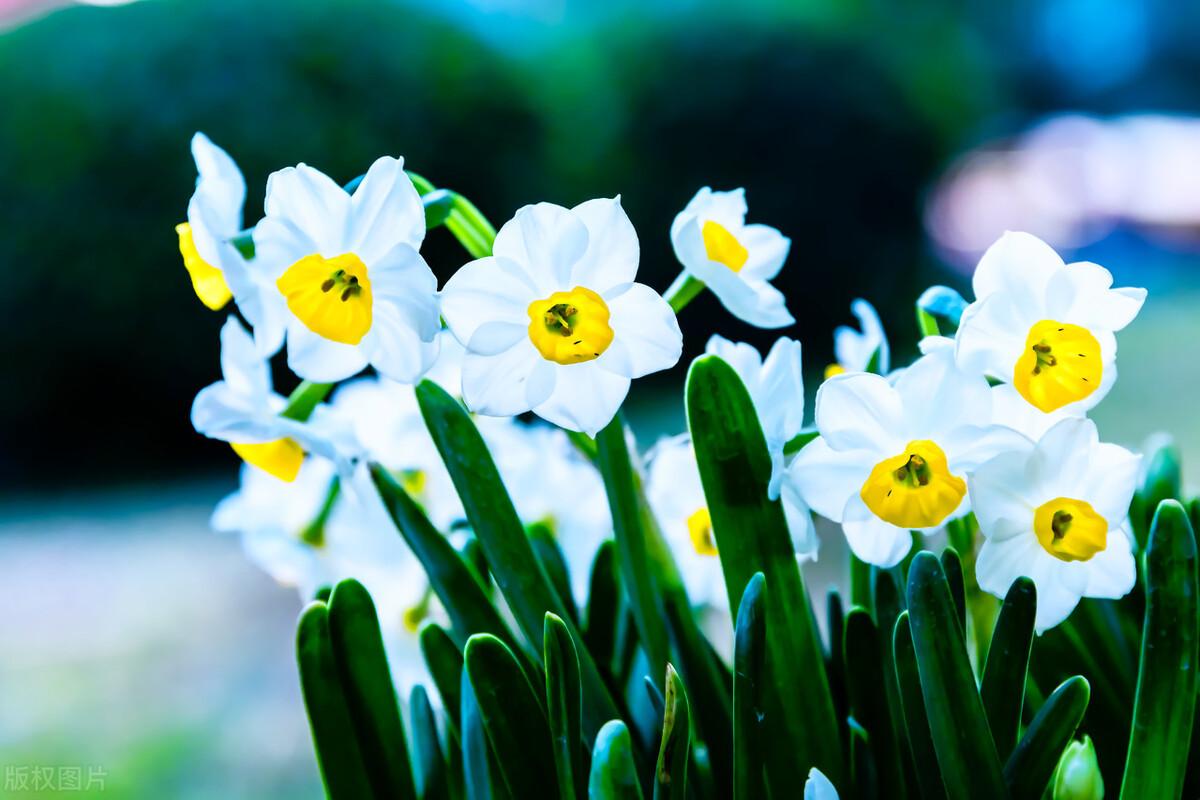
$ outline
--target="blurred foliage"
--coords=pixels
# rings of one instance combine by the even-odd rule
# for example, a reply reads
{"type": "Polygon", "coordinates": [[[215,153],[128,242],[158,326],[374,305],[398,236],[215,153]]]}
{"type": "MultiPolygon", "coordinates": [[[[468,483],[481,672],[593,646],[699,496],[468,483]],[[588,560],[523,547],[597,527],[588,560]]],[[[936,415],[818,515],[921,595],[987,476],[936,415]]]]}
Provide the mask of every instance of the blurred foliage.
{"type": "MultiPolygon", "coordinates": [[[[793,239],[793,253],[780,281],[799,322],[785,333],[805,341],[814,374],[830,359],[832,326],[849,321],[848,302],[860,293],[882,305],[884,320],[911,346],[910,302],[930,278],[919,226],[920,190],[947,156],[947,148],[984,100],[944,79],[958,68],[974,75],[969,47],[940,14],[889,20],[915,37],[941,41],[942,49],[880,47],[885,32],[862,18],[809,19],[713,13],[603,23],[600,29],[561,35],[532,54],[423,11],[367,0],[328,2],[159,0],[114,9],[70,8],[0,36],[0,180],[5,200],[0,222],[0,261],[15,278],[0,299],[0,316],[6,323],[9,390],[0,399],[0,477],[7,486],[176,474],[232,456],[193,433],[186,417],[194,392],[218,377],[218,329],[225,315],[209,313],[193,298],[177,252],[173,225],[183,218],[195,175],[187,140],[200,129],[232,153],[248,176],[248,222],[258,217],[268,172],[304,160],[346,181],[383,153],[403,154],[411,168],[472,198],[498,226],[524,203],[548,200],[570,205],[591,197],[620,193],[643,240],[643,280],[663,290],[677,271],[668,236],[669,223],[699,186],[746,187],[753,221],[775,224],[793,239]]],[[[683,314],[683,326],[766,344],[776,335],[742,326],[705,295],[683,314]]],[[[438,231],[424,250],[442,281],[466,259],[449,238],[438,231]]],[[[658,378],[659,384],[682,380],[682,367],[658,378]]],[[[685,357],[701,350],[705,341],[693,334],[685,357]]]]}

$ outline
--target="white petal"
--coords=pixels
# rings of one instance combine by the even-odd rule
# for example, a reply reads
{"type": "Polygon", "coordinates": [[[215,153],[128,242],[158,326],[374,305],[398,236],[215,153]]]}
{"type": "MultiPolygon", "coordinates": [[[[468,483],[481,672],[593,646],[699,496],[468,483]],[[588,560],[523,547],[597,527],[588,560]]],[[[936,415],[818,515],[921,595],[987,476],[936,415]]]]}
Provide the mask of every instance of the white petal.
{"type": "Polygon", "coordinates": [[[902,400],[898,392],[881,376],[865,373],[854,373],[835,376],[824,382],[818,390],[816,398],[815,420],[819,431],[829,446],[837,450],[864,450],[895,455],[908,443],[903,437],[905,426],[902,400]]]}
{"type": "Polygon", "coordinates": [[[804,447],[793,460],[786,473],[786,483],[793,484],[808,506],[823,516],[840,523],[847,501],[860,491],[877,459],[874,454],[862,450],[833,451],[822,437],[818,437],[804,447]]]}
{"type": "Polygon", "coordinates": [[[770,280],[776,277],[785,263],[790,247],[791,241],[773,227],[760,224],[744,226],[738,236],[739,243],[749,251],[749,256],[740,273],[747,278],[762,280],[770,280]]]}
{"type": "Polygon", "coordinates": [[[197,394],[191,409],[191,420],[194,428],[203,435],[224,441],[243,443],[255,443],[269,441],[275,438],[270,422],[271,411],[264,408],[258,398],[232,391],[228,384],[219,381],[206,387],[197,394]]]}
{"type": "Polygon", "coordinates": [[[815,559],[819,548],[819,542],[809,508],[794,484],[789,481],[783,484],[781,495],[781,500],[795,553],[807,559],[815,559]]]}
{"type": "Polygon", "coordinates": [[[912,547],[912,535],[909,530],[897,527],[882,520],[869,510],[856,492],[848,501],[842,515],[842,524],[849,546],[856,556],[867,563],[883,568],[889,568],[900,562],[912,547]]]}
{"type": "Polygon", "coordinates": [[[581,219],[564,207],[549,203],[523,206],[511,220],[503,225],[496,237],[492,253],[497,257],[514,261],[524,269],[538,287],[539,297],[546,297],[556,291],[564,291],[575,288],[570,282],[574,265],[582,258],[588,247],[588,230],[581,219]]]}
{"type": "Polygon", "coordinates": [[[297,375],[308,380],[322,382],[336,382],[355,375],[367,366],[368,360],[364,348],[332,341],[312,332],[299,319],[293,318],[288,322],[287,341],[287,357],[289,368],[297,375]]]}
{"type": "Polygon", "coordinates": [[[604,297],[610,312],[610,323],[614,336],[613,342],[596,362],[606,370],[631,378],[635,378],[672,367],[678,362],[682,352],[682,334],[675,315],[668,303],[654,290],[642,284],[627,284],[619,294],[604,297]]]}
{"type": "Polygon", "coordinates": [[[878,314],[870,303],[862,299],[855,299],[851,305],[851,311],[859,320],[861,331],[848,326],[839,326],[834,333],[834,349],[837,362],[848,371],[865,371],[878,350],[878,373],[886,375],[890,370],[890,356],[888,344],[878,314]]]}
{"type": "Polygon", "coordinates": [[[346,234],[347,249],[356,254],[369,265],[400,243],[406,244],[415,250],[419,249],[425,235],[425,218],[423,204],[410,179],[403,169],[403,158],[381,157],[373,163],[352,196],[346,234]]]}
{"type": "Polygon", "coordinates": [[[258,354],[251,336],[234,316],[230,316],[222,327],[220,334],[221,344],[221,367],[224,380],[234,392],[257,397],[265,397],[272,392],[272,383],[269,366],[266,360],[258,354]]]}
{"type": "Polygon", "coordinates": [[[534,412],[545,419],[568,430],[582,431],[592,437],[612,420],[628,392],[631,379],[602,369],[593,362],[556,367],[554,389],[546,400],[534,406],[534,412]]]}
{"type": "Polygon", "coordinates": [[[989,385],[981,374],[970,374],[960,371],[955,362],[953,351],[948,346],[933,348],[896,377],[893,385],[903,404],[906,436],[911,439],[939,439],[941,433],[965,424],[981,425],[989,421],[991,414],[989,385]]]}
{"type": "Polygon", "coordinates": [[[408,244],[399,244],[376,262],[369,271],[373,295],[372,326],[362,341],[362,346],[371,364],[385,376],[404,383],[414,383],[431,366],[438,353],[436,340],[440,325],[435,277],[421,256],[408,244]]]}
{"type": "MultiPolygon", "coordinates": [[[[500,322],[520,326],[529,324],[528,308],[531,302],[543,297],[534,281],[517,262],[504,258],[486,257],[469,263],[460,268],[447,282],[441,293],[441,314],[456,338],[469,350],[478,328],[490,322],[500,322]]],[[[482,343],[476,343],[485,350],[489,349],[482,343]]]]}
{"type": "Polygon", "coordinates": [[[1030,498],[1036,497],[1037,487],[1028,468],[1033,445],[1027,445],[1024,449],[999,454],[978,467],[968,480],[971,505],[984,537],[1002,539],[1017,533],[1031,530],[1037,503],[1030,498]]]}
{"type": "Polygon", "coordinates": [[[804,788],[803,800],[839,800],[839,795],[830,781],[821,771],[814,767],[809,772],[804,788]]]}
{"type": "Polygon", "coordinates": [[[736,273],[721,264],[709,261],[705,257],[704,261],[685,266],[688,272],[706,284],[728,311],[749,324],[766,329],[782,328],[794,323],[794,319],[786,307],[786,300],[782,293],[767,282],[750,277],[742,277],[742,273],[736,273]]]}
{"type": "Polygon", "coordinates": [[[193,199],[202,200],[212,224],[213,234],[222,237],[229,237],[239,232],[246,189],[244,178],[233,159],[221,148],[216,145],[202,133],[198,132],[192,137],[191,150],[198,173],[197,185],[193,199]]]}
{"type": "Polygon", "coordinates": [[[942,444],[947,454],[950,468],[955,473],[970,472],[978,466],[994,456],[1007,451],[1027,449],[1031,443],[1029,439],[1018,432],[1002,426],[994,425],[985,426],[962,426],[942,436],[942,444]]]}
{"type": "Polygon", "coordinates": [[[744,188],[727,191],[714,191],[708,187],[702,187],[688,204],[683,213],[700,218],[701,223],[708,220],[716,221],[732,232],[737,232],[742,228],[747,210],[744,188]]]}
{"type": "Polygon", "coordinates": [[[998,293],[969,305],[964,311],[956,335],[956,358],[959,368],[965,372],[991,376],[1011,382],[1016,362],[1023,352],[1030,327],[1042,317],[1032,317],[1026,309],[1019,306],[1009,295],[998,293]]]}
{"type": "Polygon", "coordinates": [[[253,328],[255,347],[259,356],[265,359],[275,354],[283,344],[287,319],[289,315],[285,299],[274,284],[274,280],[264,273],[265,263],[257,259],[248,262],[235,252],[223,260],[224,276],[240,312],[253,328]]]}
{"type": "Polygon", "coordinates": [[[1092,451],[1087,466],[1088,473],[1084,481],[1085,490],[1083,499],[1087,499],[1098,513],[1108,521],[1111,529],[1126,518],[1132,498],[1139,481],[1142,457],[1114,444],[1098,443],[1092,451]]]}
{"type": "Polygon", "coordinates": [[[1041,461],[1043,491],[1046,495],[1045,501],[1057,496],[1080,497],[1088,473],[1088,463],[1099,440],[1095,423],[1085,418],[1067,418],[1058,423],[1043,435],[1035,449],[1041,461]]]}
{"type": "MultiPolygon", "coordinates": [[[[508,350],[494,356],[483,356],[468,351],[464,358],[462,370],[462,386],[464,401],[473,412],[494,416],[510,416],[528,411],[533,407],[529,393],[531,384],[545,361],[527,339],[523,339],[508,350]]],[[[534,396],[533,400],[545,399],[534,396]]]]}
{"type": "Polygon", "coordinates": [[[1052,276],[1064,266],[1064,262],[1050,246],[1031,234],[1020,232],[1005,232],[983,255],[973,275],[973,285],[976,301],[981,300],[995,293],[1007,294],[1019,305],[1040,312],[1045,289],[1052,276]]]}
{"type": "Polygon", "coordinates": [[[785,442],[799,433],[803,429],[805,404],[802,365],[802,348],[800,342],[786,337],[781,337],[775,342],[763,363],[760,385],[755,402],[761,421],[769,439],[785,442]]]}
{"type": "Polygon", "coordinates": [[[1087,562],[1087,582],[1085,596],[1094,598],[1117,599],[1123,597],[1131,591],[1136,581],[1136,563],[1132,553],[1130,536],[1123,523],[1119,526],[1110,527],[1107,536],[1107,547],[1087,562]]]}
{"type": "Polygon", "coordinates": [[[1092,329],[1119,331],[1128,325],[1136,316],[1144,303],[1147,293],[1145,289],[1137,288],[1112,289],[1113,278],[1110,272],[1102,266],[1088,262],[1072,263],[1056,274],[1048,289],[1048,303],[1053,304],[1060,298],[1068,302],[1064,305],[1051,308],[1050,318],[1092,329]]]}
{"type": "Polygon", "coordinates": [[[596,199],[587,201],[573,208],[571,212],[585,224],[588,234],[587,250],[573,266],[570,282],[574,285],[585,287],[603,295],[610,288],[633,282],[636,277],[640,254],[639,240],[633,226],[618,197],[610,199],[596,199]]]}
{"type": "Polygon", "coordinates": [[[321,172],[304,164],[274,172],[268,179],[264,205],[268,218],[275,218],[292,226],[311,240],[323,256],[332,257],[347,252],[346,230],[351,198],[338,184],[321,172]]]}

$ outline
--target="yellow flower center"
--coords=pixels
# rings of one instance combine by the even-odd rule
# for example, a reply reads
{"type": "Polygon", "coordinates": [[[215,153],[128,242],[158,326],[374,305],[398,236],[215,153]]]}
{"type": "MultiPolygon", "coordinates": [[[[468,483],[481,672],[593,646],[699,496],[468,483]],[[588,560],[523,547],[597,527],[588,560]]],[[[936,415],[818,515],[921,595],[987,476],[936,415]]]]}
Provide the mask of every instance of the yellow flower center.
{"type": "Polygon", "coordinates": [[[700,507],[688,517],[687,524],[692,545],[697,553],[704,556],[718,556],[710,514],[707,507],[700,507]]]}
{"type": "Polygon", "coordinates": [[[950,473],[945,454],[937,444],[927,439],[909,442],[902,454],[881,461],[873,469],[860,491],[860,496],[869,509],[881,519],[898,527],[914,529],[936,527],[958,507],[966,493],[966,484],[962,479],[950,473]]]}
{"type": "Polygon", "coordinates": [[[730,231],[720,224],[711,220],[705,222],[702,228],[702,235],[708,259],[723,264],[735,273],[740,271],[748,260],[749,252],[730,231]]]}
{"type": "Polygon", "coordinates": [[[545,359],[564,365],[586,362],[599,357],[611,344],[614,334],[609,324],[610,312],[604,300],[589,288],[577,287],[568,292],[556,292],[547,298],[532,302],[527,309],[530,320],[528,330],[531,342],[545,359]]]}
{"type": "Polygon", "coordinates": [[[1036,508],[1034,519],[1034,529],[1038,539],[1045,550],[1053,556],[1064,561],[1086,561],[1106,548],[1107,522],[1087,501],[1058,497],[1036,508]]]}
{"type": "Polygon", "coordinates": [[[839,363],[831,363],[825,368],[824,377],[826,380],[837,375],[847,372],[846,368],[839,363]]]}
{"type": "Polygon", "coordinates": [[[211,310],[219,310],[231,299],[232,294],[221,271],[203,259],[197,250],[190,224],[185,222],[175,226],[179,239],[179,249],[192,282],[193,288],[198,298],[211,310]]]}
{"type": "Polygon", "coordinates": [[[230,447],[246,462],[285,482],[292,482],[296,478],[304,458],[304,451],[297,442],[290,438],[284,438],[268,442],[251,444],[232,443],[230,447]]]}
{"type": "Polygon", "coordinates": [[[1032,326],[1027,337],[1025,350],[1014,367],[1013,385],[1026,400],[1043,412],[1051,412],[1068,404],[1085,398],[1100,386],[1103,367],[1099,342],[1088,330],[1080,326],[1044,319],[1032,326]]]}
{"type": "Polygon", "coordinates": [[[318,254],[307,256],[292,264],[277,281],[277,286],[286,299],[289,309],[313,332],[327,339],[344,344],[357,345],[372,326],[372,292],[366,266],[358,256],[351,252],[327,259],[318,254]]]}

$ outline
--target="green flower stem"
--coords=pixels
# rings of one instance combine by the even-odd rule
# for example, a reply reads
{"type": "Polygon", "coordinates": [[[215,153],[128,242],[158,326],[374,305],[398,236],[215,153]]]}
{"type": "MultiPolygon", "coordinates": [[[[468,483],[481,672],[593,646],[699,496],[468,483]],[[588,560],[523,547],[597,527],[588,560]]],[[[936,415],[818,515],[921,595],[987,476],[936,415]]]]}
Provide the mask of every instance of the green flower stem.
{"type": "Polygon", "coordinates": [[[938,323],[934,316],[918,306],[916,309],[916,319],[918,329],[922,338],[928,336],[936,336],[940,335],[940,328],[938,323]]]}
{"type": "Polygon", "coordinates": [[[850,557],[850,595],[851,607],[858,606],[870,610],[873,606],[871,599],[871,566],[860,559],[851,552],[850,557]]]}
{"type": "Polygon", "coordinates": [[[675,313],[680,313],[685,306],[705,289],[706,285],[701,281],[693,277],[686,272],[681,272],[665,293],[665,298],[675,313]]]}
{"type": "Polygon", "coordinates": [[[492,247],[496,234],[495,228],[472,202],[456,192],[445,190],[438,190],[430,181],[416,173],[408,172],[409,176],[421,197],[437,194],[434,200],[439,206],[438,215],[444,214],[443,223],[472,257],[477,259],[491,255],[492,247]]]}
{"type": "Polygon", "coordinates": [[[329,383],[320,383],[306,380],[301,382],[289,396],[285,408],[281,413],[283,417],[297,421],[304,422],[310,417],[314,410],[328,395],[335,384],[329,383]]]}

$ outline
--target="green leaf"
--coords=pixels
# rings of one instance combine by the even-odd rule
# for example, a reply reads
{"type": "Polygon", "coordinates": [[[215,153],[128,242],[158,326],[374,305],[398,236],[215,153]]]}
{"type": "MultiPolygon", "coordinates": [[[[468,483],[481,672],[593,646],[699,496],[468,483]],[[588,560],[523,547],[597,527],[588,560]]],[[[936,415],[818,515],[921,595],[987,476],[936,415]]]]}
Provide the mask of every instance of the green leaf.
{"type": "Polygon", "coordinates": [[[879,781],[868,732],[852,718],[849,721],[849,742],[851,770],[854,778],[855,796],[859,800],[876,800],[879,796],[879,781]]]}
{"type": "Polygon", "coordinates": [[[598,732],[593,750],[588,789],[589,800],[642,800],[643,796],[636,773],[630,736],[626,725],[616,719],[605,724],[598,732]]]}
{"type": "Polygon", "coordinates": [[[315,408],[326,398],[333,387],[333,383],[319,383],[305,380],[301,382],[291,393],[280,416],[302,422],[308,420],[315,408]]]}
{"type": "Polygon", "coordinates": [[[849,702],[845,681],[844,642],[844,610],[841,596],[835,588],[831,588],[827,594],[826,622],[829,640],[829,648],[827,662],[827,672],[836,718],[839,722],[839,734],[848,743],[848,733],[841,728],[849,715],[849,702]]]}
{"type": "Polygon", "coordinates": [[[734,800],[756,800],[766,796],[762,751],[764,746],[761,722],[766,676],[766,581],[760,571],[754,575],[748,583],[738,608],[735,631],[734,650],[734,775],[733,794],[734,800]]]}
{"type": "Polygon", "coordinates": [[[299,617],[297,632],[297,656],[301,686],[317,759],[327,795],[334,800],[356,800],[373,796],[373,792],[359,746],[355,729],[343,690],[331,643],[327,607],[323,602],[311,602],[299,617]]]}
{"type": "Polygon", "coordinates": [[[670,653],[660,594],[656,589],[650,565],[637,482],[630,457],[623,420],[619,413],[596,437],[599,469],[603,477],[613,521],[622,579],[641,641],[649,659],[651,672],[662,675],[670,653]]]}
{"type": "MultiPolygon", "coordinates": [[[[434,713],[424,687],[415,685],[410,695],[410,709],[414,743],[413,754],[417,769],[417,777],[422,800],[448,800],[449,794],[447,766],[441,750],[434,713]]],[[[385,794],[379,796],[388,797],[392,795],[385,794]]]]}
{"type": "Polygon", "coordinates": [[[1000,765],[966,651],[960,613],[955,605],[941,565],[932,553],[922,552],[915,557],[910,567],[908,590],[908,604],[910,625],[926,713],[936,754],[947,792],[950,797],[970,797],[982,800],[1007,797],[1000,765]]]}
{"type": "Polygon", "coordinates": [[[1016,580],[1008,590],[998,617],[987,656],[980,691],[981,697],[998,755],[1002,759],[1007,759],[1016,745],[1024,701],[1036,612],[1036,587],[1029,578],[1021,577],[1016,580]]]}
{"type": "Polygon", "coordinates": [[[530,683],[515,656],[500,639],[486,634],[478,634],[469,638],[465,651],[465,666],[491,750],[495,753],[496,763],[511,794],[517,798],[538,797],[555,779],[551,736],[546,717],[530,683]]]}
{"type": "Polygon", "coordinates": [[[460,690],[461,706],[462,744],[464,783],[468,800],[490,800],[494,798],[506,800],[511,797],[500,774],[487,740],[480,711],[467,671],[463,669],[460,690]]]}
{"type": "Polygon", "coordinates": [[[581,722],[582,704],[578,654],[573,641],[563,621],[552,613],[547,613],[545,618],[544,641],[544,659],[546,674],[547,709],[560,797],[564,800],[573,800],[584,797],[586,790],[586,776],[582,749],[583,741],[581,722]]]}
{"type": "Polygon", "coordinates": [[[1160,444],[1147,460],[1142,484],[1134,496],[1130,507],[1130,519],[1140,548],[1145,548],[1152,518],[1162,501],[1168,499],[1182,500],[1181,455],[1178,446],[1168,440],[1160,444]]]}
{"type": "Polygon", "coordinates": [[[1058,687],[1042,706],[1004,767],[1004,777],[1013,798],[1040,797],[1051,780],[1061,755],[1071,740],[1087,708],[1090,692],[1088,682],[1081,676],[1075,676],[1058,687]]]}
{"type": "Polygon", "coordinates": [[[572,620],[578,625],[579,616],[571,587],[571,579],[565,559],[553,532],[546,524],[535,523],[527,526],[527,533],[539,562],[542,566],[572,620]]]}
{"type": "Polygon", "coordinates": [[[907,738],[913,759],[918,786],[923,800],[945,800],[946,793],[932,740],[928,717],[927,718],[911,632],[908,610],[899,615],[894,629],[893,652],[907,738]]]}
{"type": "Polygon", "coordinates": [[[655,775],[654,797],[658,800],[683,800],[687,795],[687,768],[691,744],[690,733],[690,719],[687,696],[682,682],[674,668],[668,663],[666,670],[663,728],[655,775]]]}
{"type": "Polygon", "coordinates": [[[951,592],[957,612],[958,619],[965,638],[966,626],[966,603],[965,582],[961,559],[957,551],[951,547],[947,547],[942,553],[941,562],[945,577],[951,592]]]}
{"type": "Polygon", "coordinates": [[[446,714],[449,730],[454,739],[460,739],[461,725],[461,677],[464,663],[462,653],[446,631],[436,623],[428,623],[420,630],[419,643],[427,668],[440,697],[446,714]]]}
{"type": "Polygon", "coordinates": [[[892,797],[902,798],[907,797],[900,746],[891,718],[887,690],[888,675],[884,672],[884,659],[878,630],[867,609],[855,606],[846,617],[844,640],[848,693],[853,717],[866,731],[879,781],[884,786],[888,786],[892,797]]]}
{"type": "Polygon", "coordinates": [[[437,384],[424,379],[417,387],[416,394],[425,422],[450,475],[475,535],[483,547],[490,569],[518,624],[530,642],[542,642],[544,615],[548,610],[563,618],[579,653],[581,677],[584,688],[583,728],[586,737],[594,736],[604,721],[617,716],[617,708],[595,664],[587,652],[564,604],[538,561],[493,460],[476,426],[462,406],[437,384]]]}
{"type": "Polygon", "coordinates": [[[1146,606],[1133,724],[1120,798],[1124,799],[1181,796],[1196,705],[1198,642],[1197,567],[1195,538],[1184,507],[1175,500],[1165,500],[1159,505],[1152,524],[1145,556],[1146,606]]]}
{"type": "Polygon", "coordinates": [[[361,754],[371,782],[378,796],[413,799],[417,796],[408,759],[403,756],[408,752],[405,734],[383,644],[378,617],[369,592],[355,579],[345,579],[335,586],[328,605],[328,623],[332,653],[338,668],[348,708],[355,726],[361,754]]]}
{"type": "Polygon", "coordinates": [[[600,667],[610,670],[614,662],[615,646],[620,610],[620,590],[615,559],[615,542],[608,540],[601,544],[593,562],[590,576],[584,640],[586,646],[600,667]]]}
{"type": "Polygon", "coordinates": [[[445,608],[460,642],[475,633],[490,633],[511,644],[515,644],[512,634],[487,595],[475,574],[450,543],[432,524],[421,509],[383,466],[371,463],[372,478],[388,512],[410,548],[421,563],[433,589],[445,608]]]}
{"type": "Polygon", "coordinates": [[[841,746],[819,640],[780,501],[771,501],[766,493],[772,464],[751,398],[736,372],[718,357],[705,356],[692,363],[687,382],[688,420],[732,609],[753,575],[761,570],[770,588],[766,604],[767,627],[773,632],[768,644],[768,691],[764,723],[768,742],[768,782],[776,792],[794,791],[803,782],[809,768],[815,766],[837,783],[842,775],[841,746]]]}
{"type": "Polygon", "coordinates": [[[785,456],[790,456],[800,451],[805,446],[819,436],[819,432],[814,428],[803,430],[785,443],[784,450],[785,456]]]}
{"type": "Polygon", "coordinates": [[[850,570],[850,605],[869,609],[873,609],[872,598],[872,569],[871,565],[863,561],[851,552],[849,556],[850,570]]]}

